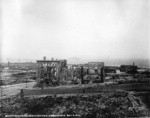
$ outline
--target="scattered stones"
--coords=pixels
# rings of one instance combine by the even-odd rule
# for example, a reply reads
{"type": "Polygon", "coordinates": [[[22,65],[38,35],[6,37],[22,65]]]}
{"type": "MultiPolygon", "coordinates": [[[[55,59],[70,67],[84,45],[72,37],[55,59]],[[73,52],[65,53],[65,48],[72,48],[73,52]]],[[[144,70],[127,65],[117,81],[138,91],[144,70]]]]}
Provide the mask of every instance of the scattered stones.
{"type": "Polygon", "coordinates": [[[137,97],[134,96],[129,94],[125,91],[117,91],[113,94],[109,95],[104,95],[100,94],[92,95],[81,96],[81,95],[76,96],[62,97],[57,97],[55,101],[53,97],[49,96],[41,98],[25,98],[25,99],[21,101],[17,97],[6,99],[3,100],[3,111],[8,114],[42,114],[47,114],[52,115],[50,114],[60,115],[67,114],[71,115],[76,114],[87,117],[115,117],[113,118],[120,117],[132,117],[143,116],[147,113],[143,112],[147,109],[136,101],[137,97]],[[135,104],[137,105],[133,105],[133,103],[135,104]]]}

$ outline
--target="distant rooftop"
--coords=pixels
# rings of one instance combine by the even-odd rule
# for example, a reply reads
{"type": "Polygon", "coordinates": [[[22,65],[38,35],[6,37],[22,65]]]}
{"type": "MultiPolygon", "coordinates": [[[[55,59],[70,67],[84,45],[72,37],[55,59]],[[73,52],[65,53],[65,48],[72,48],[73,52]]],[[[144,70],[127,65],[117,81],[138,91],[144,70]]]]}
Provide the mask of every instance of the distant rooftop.
{"type": "Polygon", "coordinates": [[[50,59],[52,60],[46,60],[46,57],[43,57],[43,60],[37,60],[37,62],[60,62],[65,60],[60,60],[56,59],[54,61],[54,58],[50,59]]]}

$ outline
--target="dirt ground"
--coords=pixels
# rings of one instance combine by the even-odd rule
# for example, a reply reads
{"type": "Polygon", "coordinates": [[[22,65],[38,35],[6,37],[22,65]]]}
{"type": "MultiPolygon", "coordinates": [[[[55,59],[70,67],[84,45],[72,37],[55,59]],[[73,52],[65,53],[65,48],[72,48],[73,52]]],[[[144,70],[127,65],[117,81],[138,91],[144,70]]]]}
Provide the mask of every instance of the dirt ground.
{"type": "Polygon", "coordinates": [[[0,99],[6,98],[17,94],[19,93],[21,89],[29,89],[33,88],[33,86],[37,83],[35,82],[27,82],[29,83],[25,83],[10,85],[5,85],[0,87],[1,90],[0,97],[1,95],[0,99]]]}

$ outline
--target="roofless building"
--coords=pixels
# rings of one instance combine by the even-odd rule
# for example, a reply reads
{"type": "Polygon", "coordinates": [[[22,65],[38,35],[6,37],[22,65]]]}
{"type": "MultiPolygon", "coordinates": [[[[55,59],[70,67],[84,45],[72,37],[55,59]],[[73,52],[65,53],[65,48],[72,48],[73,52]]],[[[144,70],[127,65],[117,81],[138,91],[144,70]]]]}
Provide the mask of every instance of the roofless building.
{"type": "Polygon", "coordinates": [[[46,60],[46,57],[43,57],[43,60],[37,60],[38,67],[37,74],[37,82],[48,84],[48,85],[53,83],[55,80],[59,79],[59,75],[61,70],[64,68],[66,68],[67,64],[67,60],[56,60],[58,59],[54,60],[53,58],[50,60],[46,60]]]}

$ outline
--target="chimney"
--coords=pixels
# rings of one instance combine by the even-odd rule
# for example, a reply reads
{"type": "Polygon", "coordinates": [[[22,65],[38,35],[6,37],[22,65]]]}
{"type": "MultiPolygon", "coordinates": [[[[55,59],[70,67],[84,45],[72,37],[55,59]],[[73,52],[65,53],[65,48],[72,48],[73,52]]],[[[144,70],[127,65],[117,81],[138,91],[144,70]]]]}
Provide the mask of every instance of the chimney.
{"type": "Polygon", "coordinates": [[[135,65],[133,61],[133,67],[135,65]]]}
{"type": "Polygon", "coordinates": [[[44,62],[46,60],[46,56],[44,56],[43,58],[44,62]]]}
{"type": "Polygon", "coordinates": [[[53,61],[54,59],[52,56],[51,60],[53,61]]]}

